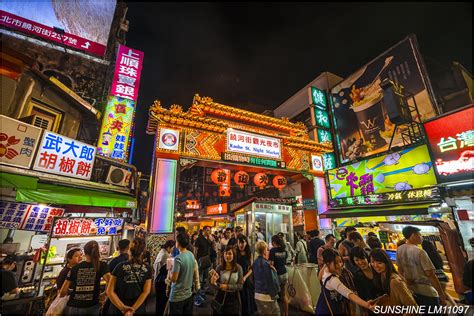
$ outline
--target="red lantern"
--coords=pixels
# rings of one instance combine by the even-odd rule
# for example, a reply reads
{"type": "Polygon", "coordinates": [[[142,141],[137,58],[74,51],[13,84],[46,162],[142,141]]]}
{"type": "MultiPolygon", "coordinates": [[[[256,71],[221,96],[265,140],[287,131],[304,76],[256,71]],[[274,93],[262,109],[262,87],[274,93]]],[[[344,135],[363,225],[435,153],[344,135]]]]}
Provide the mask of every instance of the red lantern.
{"type": "Polygon", "coordinates": [[[264,173],[257,173],[254,177],[254,184],[257,186],[261,189],[266,188],[264,187],[268,184],[269,180],[268,176],[264,173]]]}
{"type": "Polygon", "coordinates": [[[219,169],[215,169],[211,174],[211,179],[215,184],[220,185],[225,183],[229,180],[230,182],[230,179],[228,179],[228,172],[225,171],[227,170],[219,169]]]}
{"type": "Polygon", "coordinates": [[[235,173],[234,178],[234,182],[242,188],[244,187],[244,185],[248,184],[249,180],[249,175],[244,171],[239,171],[235,173]]]}
{"type": "Polygon", "coordinates": [[[281,190],[286,186],[287,182],[286,178],[284,176],[278,175],[274,177],[272,182],[274,186],[280,190],[281,190]]]}

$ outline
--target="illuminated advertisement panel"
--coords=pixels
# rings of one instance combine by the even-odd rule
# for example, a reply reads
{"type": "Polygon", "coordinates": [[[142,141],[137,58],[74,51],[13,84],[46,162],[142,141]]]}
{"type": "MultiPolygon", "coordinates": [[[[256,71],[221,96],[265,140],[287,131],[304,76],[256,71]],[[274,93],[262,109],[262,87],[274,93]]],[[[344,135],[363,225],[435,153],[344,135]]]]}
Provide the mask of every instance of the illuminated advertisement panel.
{"type": "Polygon", "coordinates": [[[98,144],[98,154],[122,161],[126,160],[126,155],[132,124],[134,112],[134,101],[127,99],[113,96],[109,96],[108,102],[105,111],[100,133],[98,144]]]}
{"type": "Polygon", "coordinates": [[[474,109],[472,106],[468,108],[436,119],[424,124],[434,158],[435,164],[440,181],[443,182],[472,179],[472,173],[474,170],[474,129],[473,125],[474,109]]]}
{"type": "Polygon", "coordinates": [[[150,233],[173,233],[173,226],[175,203],[176,180],[178,164],[177,160],[163,159],[157,159],[155,162],[155,169],[153,190],[151,211],[148,225],[150,233]]]}
{"type": "Polygon", "coordinates": [[[270,158],[277,159],[281,159],[281,143],[280,139],[255,134],[231,129],[227,129],[227,144],[226,148],[228,152],[234,152],[265,157],[270,158]]]}
{"type": "Polygon", "coordinates": [[[121,45],[119,44],[114,75],[111,87],[111,95],[129,99],[136,101],[138,96],[138,92],[142,67],[143,64],[144,52],[121,45]]]}
{"type": "Polygon", "coordinates": [[[342,167],[334,169],[328,171],[331,199],[359,196],[371,195],[380,193],[400,191],[422,188],[435,185],[437,182],[428,150],[426,145],[405,149],[401,151],[362,161],[342,167]]]}
{"type": "MultiPolygon", "coordinates": [[[[387,151],[393,133],[395,129],[395,124],[389,120],[386,104],[383,99],[383,91],[379,84],[388,78],[398,85],[403,85],[405,93],[410,93],[413,97],[406,100],[412,106],[415,99],[420,116],[422,122],[436,115],[429,93],[427,79],[422,72],[420,56],[417,50],[416,40],[415,36],[410,36],[395,45],[355,72],[340,83],[331,90],[331,102],[334,118],[334,125],[337,135],[337,143],[340,149],[340,162],[344,163],[358,158],[371,156],[387,151]]],[[[398,128],[393,140],[392,146],[404,145],[398,128]]]]}
{"type": "Polygon", "coordinates": [[[42,1],[2,1],[0,13],[0,24],[5,26],[27,34],[33,35],[102,57],[105,54],[111,26],[114,16],[116,4],[116,0],[106,0],[96,1],[92,0],[80,1],[61,1],[46,0],[42,1]],[[58,29],[64,30],[62,35],[58,29]]]}

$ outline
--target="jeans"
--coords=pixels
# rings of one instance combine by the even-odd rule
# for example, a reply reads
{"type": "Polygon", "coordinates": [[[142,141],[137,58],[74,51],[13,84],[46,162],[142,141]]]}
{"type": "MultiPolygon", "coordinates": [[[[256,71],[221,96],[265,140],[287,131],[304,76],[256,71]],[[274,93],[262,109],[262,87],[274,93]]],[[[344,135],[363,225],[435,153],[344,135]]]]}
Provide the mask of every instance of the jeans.
{"type": "MultiPolygon", "coordinates": [[[[427,306],[425,307],[425,311],[426,311],[424,315],[428,315],[428,310],[430,305],[431,306],[435,307],[440,305],[439,297],[431,297],[418,294],[415,294],[413,295],[415,300],[419,306],[427,306]]],[[[437,315],[432,313],[431,313],[429,315],[437,315]]]]}
{"type": "Polygon", "coordinates": [[[169,314],[172,315],[193,315],[193,296],[192,296],[187,299],[183,301],[179,302],[169,302],[169,314]]]}
{"type": "Polygon", "coordinates": [[[203,269],[199,268],[200,285],[200,289],[198,294],[204,298],[205,298],[205,292],[206,290],[205,287],[207,279],[208,281],[210,268],[203,269]]]}
{"type": "Polygon", "coordinates": [[[91,315],[98,316],[99,314],[99,305],[96,305],[94,306],[83,308],[72,307],[68,306],[66,310],[66,314],[70,316],[83,315],[91,315]]]}
{"type": "Polygon", "coordinates": [[[269,301],[261,301],[257,299],[255,299],[259,316],[274,315],[280,315],[280,309],[277,300],[269,301]]]}

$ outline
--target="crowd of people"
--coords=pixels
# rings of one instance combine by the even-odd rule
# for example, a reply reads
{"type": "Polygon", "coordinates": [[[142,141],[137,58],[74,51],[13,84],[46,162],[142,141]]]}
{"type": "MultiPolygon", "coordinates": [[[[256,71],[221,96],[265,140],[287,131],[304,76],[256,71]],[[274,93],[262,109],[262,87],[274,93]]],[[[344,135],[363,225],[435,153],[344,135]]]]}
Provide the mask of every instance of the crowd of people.
{"type": "MultiPolygon", "coordinates": [[[[99,247],[97,241],[89,241],[83,249],[75,248],[69,250],[66,256],[67,263],[57,278],[58,299],[66,300],[64,313],[68,315],[135,315],[145,314],[145,303],[153,288],[156,294],[156,315],[192,315],[195,308],[209,303],[213,314],[234,315],[288,315],[288,276],[287,265],[294,263],[309,263],[318,268],[318,279],[307,281],[321,284],[321,294],[315,307],[316,315],[367,315],[372,313],[376,305],[429,306],[443,305],[452,300],[445,290],[447,278],[443,271],[443,262],[433,243],[423,239],[418,228],[409,225],[403,229],[404,242],[399,245],[396,260],[398,271],[376,235],[372,233],[364,237],[352,227],[347,227],[338,241],[333,234],[328,234],[321,239],[317,230],[310,232],[308,237],[296,233],[294,246],[280,233],[271,237],[269,245],[261,236],[255,236],[256,244],[252,246],[240,227],[228,228],[223,231],[211,233],[211,227],[206,226],[197,234],[189,235],[183,227],[177,227],[174,240],[168,240],[162,246],[152,266],[146,260],[145,239],[137,237],[131,241],[123,239],[118,244],[119,255],[107,264],[100,260],[99,247]],[[106,281],[106,290],[101,293],[101,281],[106,281]]],[[[2,263],[2,280],[9,284],[12,277],[8,272],[15,263],[10,259],[2,263]]],[[[2,292],[15,292],[11,285],[6,287],[2,285],[2,292]]],[[[466,286],[472,289],[472,279],[468,276],[465,280],[466,286]]],[[[472,293],[465,293],[469,304],[472,297],[472,293]]],[[[472,260],[466,265],[467,270],[472,269],[472,260]]]]}

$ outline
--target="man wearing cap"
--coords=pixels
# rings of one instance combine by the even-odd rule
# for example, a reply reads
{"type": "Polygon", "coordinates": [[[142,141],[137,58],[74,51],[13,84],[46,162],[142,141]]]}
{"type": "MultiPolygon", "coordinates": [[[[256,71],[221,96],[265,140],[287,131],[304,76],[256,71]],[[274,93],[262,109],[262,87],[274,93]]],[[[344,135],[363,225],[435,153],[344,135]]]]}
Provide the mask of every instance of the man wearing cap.
{"type": "Polygon", "coordinates": [[[426,306],[427,311],[429,306],[438,306],[439,304],[446,305],[446,298],[443,290],[435,273],[435,268],[429,257],[425,251],[417,246],[422,243],[422,237],[419,228],[412,226],[407,226],[401,230],[407,242],[397,248],[397,264],[399,269],[399,273],[406,279],[409,289],[413,292],[416,302],[421,306],[426,306]]]}
{"type": "Polygon", "coordinates": [[[19,291],[18,285],[15,276],[15,274],[11,271],[15,268],[17,259],[15,255],[8,255],[0,264],[0,276],[2,285],[1,288],[0,299],[6,293],[13,294],[17,294],[19,291]]]}

